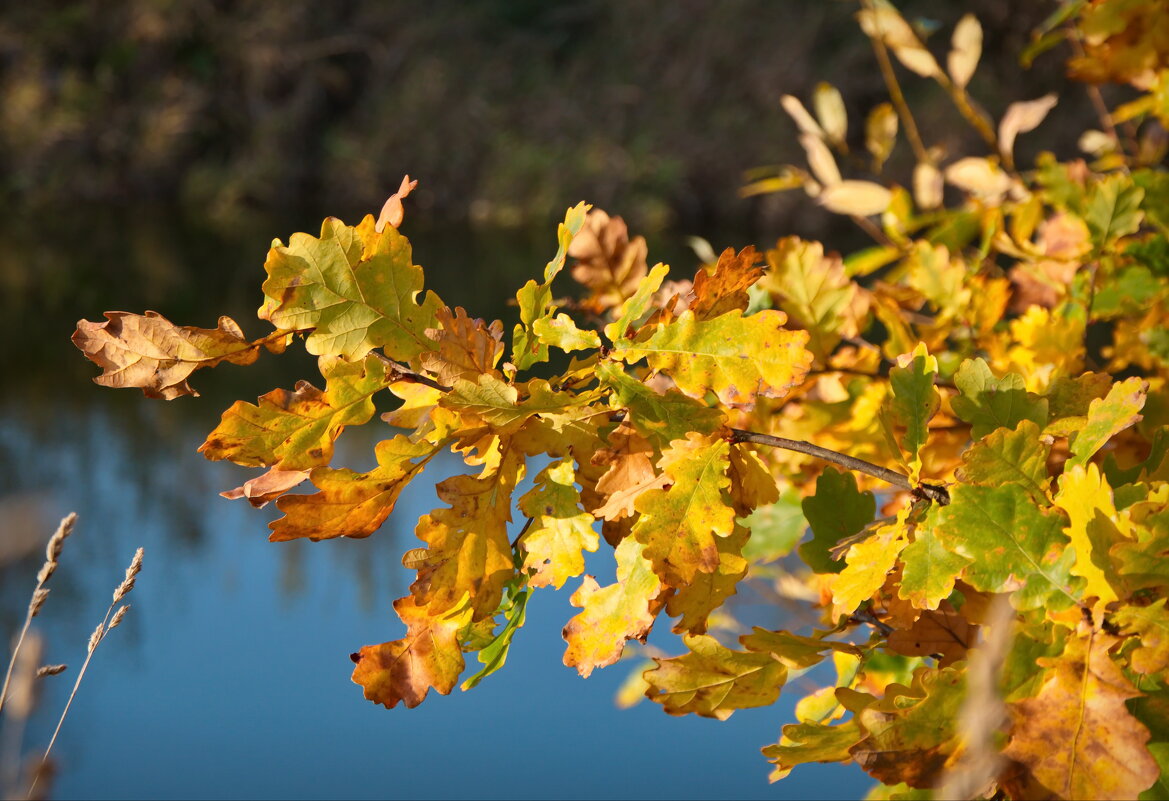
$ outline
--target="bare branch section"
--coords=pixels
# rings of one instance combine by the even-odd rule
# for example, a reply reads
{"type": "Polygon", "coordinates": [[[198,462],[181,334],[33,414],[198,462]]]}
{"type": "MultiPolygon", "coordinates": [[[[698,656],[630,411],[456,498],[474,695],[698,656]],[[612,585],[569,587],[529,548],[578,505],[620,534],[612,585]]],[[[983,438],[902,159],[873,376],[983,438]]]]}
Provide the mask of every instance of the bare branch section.
{"type": "Polygon", "coordinates": [[[734,442],[746,442],[789,450],[816,457],[854,471],[865,473],[901,489],[910,491],[916,497],[944,506],[949,504],[950,498],[948,491],[943,486],[922,483],[915,486],[906,475],[878,465],[806,442],[739,429],[731,429],[734,442]]]}

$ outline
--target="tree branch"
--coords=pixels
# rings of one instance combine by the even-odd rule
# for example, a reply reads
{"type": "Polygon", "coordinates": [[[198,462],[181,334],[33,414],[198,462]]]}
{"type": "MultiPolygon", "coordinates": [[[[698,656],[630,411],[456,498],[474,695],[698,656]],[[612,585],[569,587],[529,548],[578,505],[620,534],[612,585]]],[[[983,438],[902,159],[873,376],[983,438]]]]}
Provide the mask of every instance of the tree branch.
{"type": "Polygon", "coordinates": [[[864,473],[904,490],[910,491],[916,497],[931,501],[943,506],[948,505],[950,499],[948,491],[942,486],[922,483],[915,486],[906,475],[878,465],[806,442],[739,429],[731,429],[734,442],[746,442],[789,450],[816,457],[841,466],[846,469],[864,473]]]}

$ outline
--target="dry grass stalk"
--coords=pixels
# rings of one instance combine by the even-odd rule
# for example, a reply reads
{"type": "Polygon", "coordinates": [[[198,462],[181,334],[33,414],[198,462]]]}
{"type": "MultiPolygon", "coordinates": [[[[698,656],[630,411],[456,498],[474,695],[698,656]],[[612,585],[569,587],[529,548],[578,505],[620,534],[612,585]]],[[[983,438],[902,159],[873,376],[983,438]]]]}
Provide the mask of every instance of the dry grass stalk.
{"type": "Polygon", "coordinates": [[[112,600],[103,619],[94,630],[89,639],[86,658],[83,662],[54,732],[35,772],[26,797],[33,798],[39,779],[48,769],[50,755],[60,731],[95,651],[108,633],[120,623],[130,605],[122,605],[115,614],[114,608],[134,587],[136,579],[142,568],[144,549],[140,547],[135,553],[122,581],[113,592],[112,600]]]}
{"type": "Polygon", "coordinates": [[[0,712],[2,712],[8,697],[14,669],[33,618],[37,616],[47,597],[49,591],[44,586],[58,566],[64,542],[73,531],[77,518],[76,513],[71,513],[62,519],[46,547],[46,560],[39,571],[25,621],[15,644],[0,693],[0,712]]]}
{"type": "Polygon", "coordinates": [[[38,669],[43,650],[43,640],[35,630],[29,632],[23,648],[19,651],[12,677],[9,703],[0,733],[0,792],[15,787],[20,770],[22,746],[26,724],[36,704],[38,669]]]}
{"type": "Polygon", "coordinates": [[[959,714],[958,727],[964,747],[957,760],[943,776],[936,792],[938,798],[953,799],[983,798],[992,790],[1006,760],[995,746],[995,737],[1007,722],[1007,709],[999,689],[1000,672],[1012,644],[1015,614],[1005,593],[995,598],[987,612],[983,628],[983,642],[969,655],[967,693],[959,714]]]}

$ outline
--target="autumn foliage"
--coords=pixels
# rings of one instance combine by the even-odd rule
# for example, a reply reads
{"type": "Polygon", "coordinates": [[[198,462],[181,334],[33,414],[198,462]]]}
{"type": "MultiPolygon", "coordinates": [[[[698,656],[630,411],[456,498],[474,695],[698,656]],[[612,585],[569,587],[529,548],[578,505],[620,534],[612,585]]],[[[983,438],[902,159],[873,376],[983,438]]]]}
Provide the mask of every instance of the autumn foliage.
{"type": "Polygon", "coordinates": [[[259,316],[275,330],[252,341],[227,317],[214,330],[177,326],[155,314],[107,313],[105,323],[80,322],[73,341],[104,370],[97,382],[169,399],[192,393],[190,374],[225,361],[243,365],[300,341],[318,359],[324,389],[306,381],[230,407],[200,449],[207,457],[265,470],[228,495],[280,508],[270,540],[369,537],[390,517],[400,493],[440,451],[454,451],[469,469],[436,485],[441,505],[421,518],[403,562],[417,577],[395,607],[406,636],[357,651],[353,679],[376,704],[416,706],[433,690],[468,689],[502,666],[537,589],[572,587],[564,662],[584,676],[618,661],[630,640],[645,640],[653,625],[671,625],[687,649],[643,672],[643,693],[670,714],[715,717],[774,703],[788,680],[813,668],[830,683],[800,700],[779,741],[762,749],[777,780],[804,762],[856,762],[881,783],[875,797],[1133,798],[1169,794],[1169,614],[1169,175],[1161,169],[1169,110],[1164,1],[1069,3],[1037,37],[1032,54],[1068,37],[1077,45],[1074,77],[1125,82],[1141,92],[1081,139],[1092,160],[1040,157],[1030,170],[1015,165],[1014,142],[1042,124],[1058,97],[1016,102],[995,122],[966,91],[981,50],[981,27],[969,16],[953,30],[944,68],[913,27],[885,3],[864,3],[859,17],[894,99],[872,111],[864,127],[867,177],[845,178],[838,163],[853,143],[840,94],[822,84],[809,111],[792,95],[782,101],[798,127],[809,165],[754,175],[747,194],[800,188],[828,211],[853,217],[876,244],[843,258],[816,243],[785,236],[764,252],[727,249],[689,278],[673,279],[620,220],[580,203],[567,211],[545,270],[517,291],[518,321],[510,331],[446,306],[425,284],[401,225],[408,180],[376,219],[325,221],[318,237],[300,232],[270,248],[259,316]],[[991,155],[957,157],[926,145],[898,86],[897,67],[939,83],[987,145],[991,155]],[[748,577],[814,610],[818,628],[740,630],[722,605],[748,577]],[[376,446],[377,468],[361,473],[331,464],[343,428],[369,423],[380,408],[391,432],[376,446]],[[901,130],[917,161],[908,189],[881,173],[901,130]],[[613,584],[582,573],[603,540],[617,566],[613,584]]]}

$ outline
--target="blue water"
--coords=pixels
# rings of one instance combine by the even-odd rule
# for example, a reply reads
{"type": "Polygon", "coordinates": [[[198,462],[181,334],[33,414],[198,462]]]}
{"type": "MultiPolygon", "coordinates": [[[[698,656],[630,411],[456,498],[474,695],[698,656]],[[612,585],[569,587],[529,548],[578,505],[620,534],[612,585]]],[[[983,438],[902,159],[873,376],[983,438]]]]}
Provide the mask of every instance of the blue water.
{"type": "MultiPolygon", "coordinates": [[[[92,385],[93,370],[67,343],[73,319],[98,317],[104,308],[160,308],[185,323],[213,325],[214,313],[176,314],[192,296],[232,286],[239,307],[254,309],[259,280],[211,282],[194,269],[178,272],[158,298],[142,297],[151,286],[124,280],[78,293],[62,288],[51,325],[35,310],[16,320],[34,352],[8,349],[0,395],[0,537],[15,543],[32,530],[42,544],[62,514],[74,510],[80,516],[38,624],[47,641],[46,661],[69,663],[66,674],[50,679],[25,743],[30,751],[46,743],[82,660],[87,640],[136,547],[145,547],[145,564],[124,623],[101,643],[54,751],[58,771],[50,793],[56,798],[452,798],[842,798],[862,796],[872,782],[854,767],[807,765],[773,786],[759,748],[776,740],[801,692],[791,692],[770,708],[738,711],[727,721],[669,717],[648,700],[628,710],[617,709],[613,696],[637,662],[626,660],[583,679],[562,664],[561,628],[576,612],[567,601],[578,579],[559,591],[537,590],[504,669],[470,691],[429,697],[420,708],[387,710],[368,701],[349,679],[351,651],[403,635],[391,601],[405,594],[413,573],[401,567],[400,554],[417,543],[412,534],[417,517],[438,505],[432,486],[461,466],[453,460],[436,464],[407,490],[385,527],[367,540],[269,544],[266,523],[279,512],[217,497],[253,472],[205,460],[194,451],[233,398],[246,398],[309,373],[265,374],[271,366],[225,367],[192,380],[208,397],[166,403],[92,385]],[[37,522],[9,512],[33,508],[37,522]]],[[[0,623],[10,632],[22,616],[41,557],[39,547],[23,560],[0,566],[0,623]]],[[[343,435],[334,464],[370,467],[373,441],[391,433],[377,421],[343,435]]],[[[783,625],[782,613],[748,593],[734,600],[736,617],[783,625]]],[[[461,283],[463,294],[503,294],[491,273],[461,283]]],[[[672,654],[682,650],[663,619],[649,642],[672,654]]],[[[589,567],[605,583],[612,576],[611,552],[604,545],[589,567]]],[[[256,253],[233,253],[224,270],[242,263],[260,277],[256,253]]],[[[70,287],[73,254],[64,255],[53,286],[70,287]]],[[[254,318],[240,317],[246,331],[257,331],[254,318]]]]}

